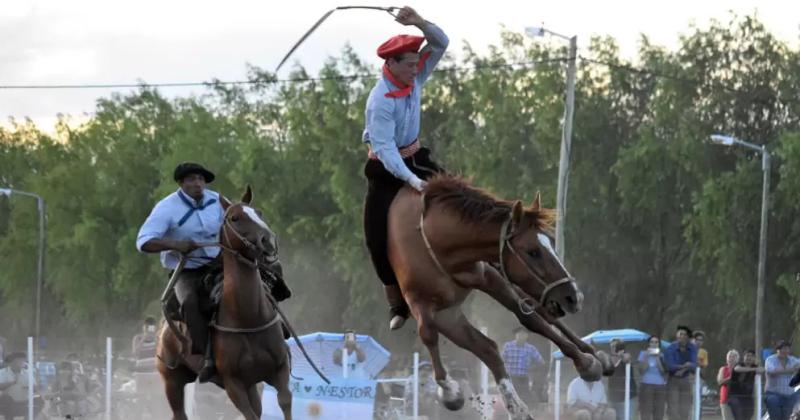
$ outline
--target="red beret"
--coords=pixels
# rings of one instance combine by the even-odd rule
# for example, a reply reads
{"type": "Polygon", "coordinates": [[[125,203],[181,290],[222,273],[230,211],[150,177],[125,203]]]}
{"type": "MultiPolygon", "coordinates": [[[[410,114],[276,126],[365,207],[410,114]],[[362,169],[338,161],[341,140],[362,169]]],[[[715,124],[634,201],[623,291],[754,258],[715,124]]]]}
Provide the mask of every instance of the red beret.
{"type": "Polygon", "coordinates": [[[419,51],[419,49],[425,38],[421,36],[407,35],[397,35],[384,42],[377,50],[377,55],[384,59],[388,59],[404,53],[415,53],[419,51]]]}

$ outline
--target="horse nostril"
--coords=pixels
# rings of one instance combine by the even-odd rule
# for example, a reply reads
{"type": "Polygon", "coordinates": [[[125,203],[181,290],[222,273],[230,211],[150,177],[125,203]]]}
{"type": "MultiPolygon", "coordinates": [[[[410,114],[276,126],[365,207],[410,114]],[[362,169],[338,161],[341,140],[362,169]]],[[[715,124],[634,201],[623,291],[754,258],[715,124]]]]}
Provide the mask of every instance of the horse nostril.
{"type": "Polygon", "coordinates": [[[578,299],[575,297],[571,295],[567,296],[565,300],[569,303],[569,304],[574,305],[578,303],[578,299]]]}
{"type": "Polygon", "coordinates": [[[260,241],[263,248],[265,249],[269,249],[271,245],[271,244],[268,238],[265,236],[266,237],[262,237],[260,241]]]}

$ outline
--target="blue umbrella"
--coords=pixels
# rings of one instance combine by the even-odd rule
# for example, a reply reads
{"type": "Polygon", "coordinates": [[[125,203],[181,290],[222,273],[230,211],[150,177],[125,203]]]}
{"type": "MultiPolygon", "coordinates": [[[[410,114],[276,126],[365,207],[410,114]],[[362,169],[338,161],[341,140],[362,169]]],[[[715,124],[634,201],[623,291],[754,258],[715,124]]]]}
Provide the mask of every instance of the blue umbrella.
{"type": "MultiPolygon", "coordinates": [[[[651,334],[646,333],[635,329],[618,329],[614,330],[598,330],[582,338],[586,342],[592,344],[607,344],[612,340],[616,338],[624,342],[642,342],[647,341],[651,334]]],[[[552,354],[554,359],[560,359],[564,357],[561,351],[557,351],[552,354]]],[[[663,340],[661,344],[663,348],[668,347],[669,343],[663,340]]]]}

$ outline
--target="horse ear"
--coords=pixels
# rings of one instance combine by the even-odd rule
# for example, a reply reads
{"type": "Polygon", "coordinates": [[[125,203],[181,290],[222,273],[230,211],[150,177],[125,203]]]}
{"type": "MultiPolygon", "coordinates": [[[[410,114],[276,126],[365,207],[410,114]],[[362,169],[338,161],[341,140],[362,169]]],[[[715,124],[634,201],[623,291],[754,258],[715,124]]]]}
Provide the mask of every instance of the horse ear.
{"type": "Polygon", "coordinates": [[[247,184],[245,193],[244,193],[242,197],[241,202],[249,205],[252,201],[253,194],[252,192],[251,185],[247,184]]]}
{"type": "Polygon", "coordinates": [[[220,194],[219,199],[223,211],[227,211],[227,210],[231,205],[231,203],[224,195],[220,194]]]}
{"type": "Polygon", "coordinates": [[[535,212],[536,212],[540,211],[541,207],[541,196],[540,192],[537,191],[536,195],[533,202],[531,206],[531,210],[535,212]]]}
{"type": "Polygon", "coordinates": [[[521,201],[518,200],[513,203],[512,207],[511,224],[512,231],[516,230],[517,227],[521,224],[524,214],[524,209],[521,201]]]}

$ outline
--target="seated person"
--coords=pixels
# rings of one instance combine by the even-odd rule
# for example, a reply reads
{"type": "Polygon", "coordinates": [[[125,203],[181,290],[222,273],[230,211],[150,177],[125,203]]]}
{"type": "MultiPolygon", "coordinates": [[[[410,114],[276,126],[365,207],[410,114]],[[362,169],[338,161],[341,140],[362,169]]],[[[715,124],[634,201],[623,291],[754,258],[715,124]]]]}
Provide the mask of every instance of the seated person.
{"type": "MultiPolygon", "coordinates": [[[[5,368],[0,369],[0,416],[7,420],[11,420],[15,417],[26,417],[28,408],[28,391],[29,385],[28,370],[25,362],[26,356],[24,353],[15,352],[8,355],[5,361],[5,368]]],[[[38,414],[43,405],[40,397],[36,396],[34,399],[34,415],[38,414]]],[[[35,374],[34,376],[34,393],[36,391],[35,374]]]]}
{"type": "Polygon", "coordinates": [[[48,412],[52,416],[56,416],[61,417],[69,415],[73,417],[84,415],[88,410],[88,394],[85,381],[80,380],[74,369],[74,364],[68,361],[63,361],[58,365],[56,377],[52,381],[44,398],[50,402],[48,412]]]}
{"type": "Polygon", "coordinates": [[[614,420],[616,415],[615,410],[608,407],[605,389],[602,381],[592,382],[585,381],[578,376],[568,385],[567,396],[567,413],[571,415],[574,420],[614,420]]]}

